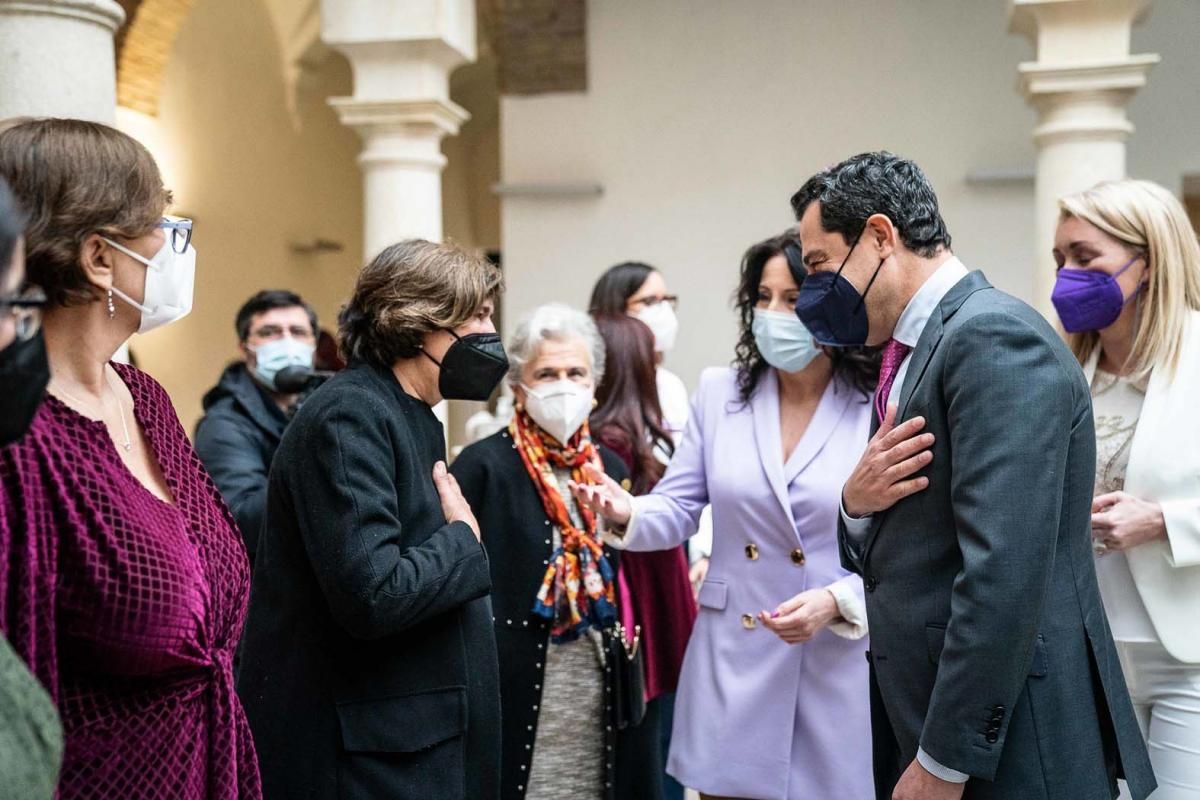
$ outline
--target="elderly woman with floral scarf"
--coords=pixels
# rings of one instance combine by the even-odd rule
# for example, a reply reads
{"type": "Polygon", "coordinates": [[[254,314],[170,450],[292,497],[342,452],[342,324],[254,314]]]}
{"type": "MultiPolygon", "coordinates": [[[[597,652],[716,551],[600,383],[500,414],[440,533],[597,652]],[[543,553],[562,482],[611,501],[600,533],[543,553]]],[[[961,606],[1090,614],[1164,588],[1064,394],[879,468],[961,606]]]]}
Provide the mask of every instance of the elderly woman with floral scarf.
{"type": "Polygon", "coordinates": [[[569,481],[587,482],[593,469],[621,482],[627,475],[620,459],[592,441],[587,421],[604,367],[604,345],[590,317],[563,305],[541,306],[521,322],[509,346],[510,374],[517,410],[510,427],[466,449],[451,468],[477,517],[490,564],[493,586],[492,602],[500,664],[503,727],[501,798],[658,798],[662,756],[657,740],[657,720],[647,717],[637,725],[619,726],[616,712],[620,650],[612,646],[618,615],[616,605],[617,555],[601,544],[597,519],[588,509],[579,507],[567,488],[569,481]]]}

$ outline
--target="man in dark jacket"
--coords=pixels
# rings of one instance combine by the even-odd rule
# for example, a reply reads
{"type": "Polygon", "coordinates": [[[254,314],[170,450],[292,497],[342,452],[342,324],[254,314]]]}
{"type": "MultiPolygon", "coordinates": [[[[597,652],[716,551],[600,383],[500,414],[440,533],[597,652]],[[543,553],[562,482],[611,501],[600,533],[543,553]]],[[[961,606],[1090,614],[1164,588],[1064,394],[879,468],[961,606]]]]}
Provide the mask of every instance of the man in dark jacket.
{"type": "Polygon", "coordinates": [[[236,315],[235,324],[244,360],[228,365],[217,384],[202,399],[205,412],[196,429],[195,448],[234,515],[243,536],[252,566],[265,511],[269,466],[299,396],[278,391],[273,380],[282,367],[294,365],[312,367],[318,321],[314,309],[293,292],[282,290],[263,290],[249,299],[236,315]]]}
{"type": "Polygon", "coordinates": [[[844,567],[863,576],[871,643],[868,655],[877,800],[1108,800],[1117,796],[1117,777],[1126,778],[1129,797],[1141,800],[1156,788],[1152,770],[1103,609],[1095,572],[1090,525],[1096,452],[1089,388],[1078,363],[1055,331],[1033,308],[994,288],[955,257],[935,193],[924,174],[913,162],[883,152],[858,155],[811,178],[793,198],[807,273],[796,311],[818,343],[835,346],[884,345],[871,441],[843,489],[840,531],[844,567]]]}

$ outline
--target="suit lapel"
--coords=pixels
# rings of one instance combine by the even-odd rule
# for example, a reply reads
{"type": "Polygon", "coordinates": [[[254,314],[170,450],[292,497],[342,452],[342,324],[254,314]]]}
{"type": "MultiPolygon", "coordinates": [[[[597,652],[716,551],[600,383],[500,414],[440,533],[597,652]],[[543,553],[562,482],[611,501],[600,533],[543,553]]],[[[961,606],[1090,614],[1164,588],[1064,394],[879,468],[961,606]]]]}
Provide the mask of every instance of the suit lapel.
{"type": "Polygon", "coordinates": [[[772,490],[783,509],[788,520],[794,524],[784,471],[777,376],[773,369],[766,373],[751,400],[751,406],[755,438],[759,453],[759,460],[772,490]]]}
{"type": "Polygon", "coordinates": [[[908,405],[915,388],[919,384],[942,337],[944,325],[940,315],[935,314],[927,323],[914,349],[899,397],[896,421],[902,421],[905,417],[908,405]]]}
{"type": "MultiPolygon", "coordinates": [[[[973,293],[992,286],[980,271],[974,271],[965,276],[948,291],[927,323],[919,338],[912,355],[899,398],[896,420],[901,422],[905,419],[911,397],[923,378],[935,352],[943,337],[945,325],[973,293]]],[[[862,560],[865,564],[873,546],[890,515],[888,510],[876,515],[864,546],[862,560]]],[[[872,431],[877,430],[879,423],[873,418],[872,431]]]]}

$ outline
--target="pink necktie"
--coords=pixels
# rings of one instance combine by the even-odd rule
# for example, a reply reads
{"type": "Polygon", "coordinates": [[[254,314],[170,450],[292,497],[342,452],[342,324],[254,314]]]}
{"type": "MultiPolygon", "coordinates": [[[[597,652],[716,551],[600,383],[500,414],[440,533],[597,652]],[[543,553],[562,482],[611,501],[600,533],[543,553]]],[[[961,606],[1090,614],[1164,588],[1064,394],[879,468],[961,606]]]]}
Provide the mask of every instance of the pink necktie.
{"type": "Polygon", "coordinates": [[[893,338],[888,341],[883,350],[879,380],[875,400],[875,407],[880,423],[885,419],[888,398],[900,367],[911,348],[893,338]]]}

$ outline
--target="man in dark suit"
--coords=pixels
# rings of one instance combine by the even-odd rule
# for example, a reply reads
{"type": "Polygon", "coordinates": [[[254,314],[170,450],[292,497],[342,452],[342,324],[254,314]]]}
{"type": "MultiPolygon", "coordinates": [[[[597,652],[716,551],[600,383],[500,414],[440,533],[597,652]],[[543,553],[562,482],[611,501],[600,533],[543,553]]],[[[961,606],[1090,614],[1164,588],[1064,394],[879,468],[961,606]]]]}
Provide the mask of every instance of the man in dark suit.
{"type": "Polygon", "coordinates": [[[1145,798],[1156,785],[1101,604],[1091,549],[1090,518],[1095,466],[1095,439],[1088,386],[1072,354],[1037,311],[994,288],[954,257],[935,194],[918,166],[886,152],[858,155],[813,177],[792,198],[808,273],[796,309],[817,340],[831,346],[884,346],[872,440],[844,488],[840,533],[844,565],[864,577],[871,638],[871,697],[877,798],[932,800],[963,797],[1014,800],[1087,800],[1116,797],[1118,777],[1125,777],[1133,798],[1145,798]]]}

